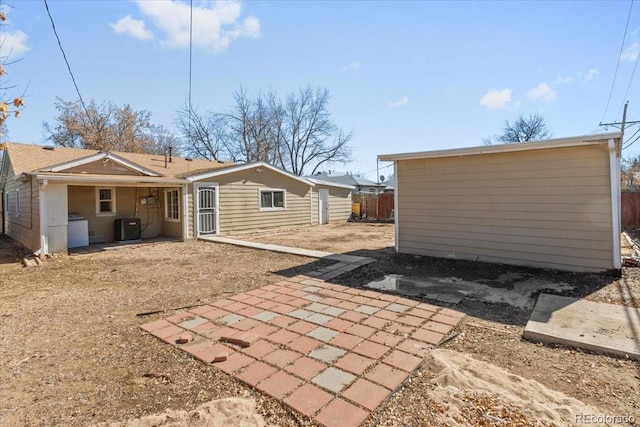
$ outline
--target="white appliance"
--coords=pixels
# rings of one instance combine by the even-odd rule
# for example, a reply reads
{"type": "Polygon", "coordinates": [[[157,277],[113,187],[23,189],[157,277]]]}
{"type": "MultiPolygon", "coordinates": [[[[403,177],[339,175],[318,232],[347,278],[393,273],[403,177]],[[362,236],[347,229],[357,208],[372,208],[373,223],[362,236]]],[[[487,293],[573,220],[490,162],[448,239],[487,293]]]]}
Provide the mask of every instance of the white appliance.
{"type": "Polygon", "coordinates": [[[67,233],[68,237],[67,248],[73,248],[87,246],[89,245],[88,221],[78,214],[69,214],[68,219],[67,233]]]}

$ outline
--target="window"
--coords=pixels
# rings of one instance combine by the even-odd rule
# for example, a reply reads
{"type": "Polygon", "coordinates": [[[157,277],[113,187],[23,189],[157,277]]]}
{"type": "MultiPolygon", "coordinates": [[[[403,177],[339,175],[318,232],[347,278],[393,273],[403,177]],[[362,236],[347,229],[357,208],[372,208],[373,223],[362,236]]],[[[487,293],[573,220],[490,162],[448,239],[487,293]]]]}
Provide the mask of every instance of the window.
{"type": "Polygon", "coordinates": [[[115,204],[115,188],[103,188],[96,188],[96,213],[99,215],[113,215],[116,213],[115,204]]]}
{"type": "Polygon", "coordinates": [[[7,191],[5,194],[5,213],[8,214],[9,214],[10,208],[10,195],[7,191]]]}
{"type": "Polygon", "coordinates": [[[285,210],[285,190],[259,190],[260,206],[260,210],[285,210]]]}
{"type": "Polygon", "coordinates": [[[20,191],[18,188],[15,193],[15,216],[20,216],[20,191]]]}
{"type": "Polygon", "coordinates": [[[179,190],[175,189],[176,190],[165,190],[165,219],[169,221],[180,221],[179,210],[179,190]]]}

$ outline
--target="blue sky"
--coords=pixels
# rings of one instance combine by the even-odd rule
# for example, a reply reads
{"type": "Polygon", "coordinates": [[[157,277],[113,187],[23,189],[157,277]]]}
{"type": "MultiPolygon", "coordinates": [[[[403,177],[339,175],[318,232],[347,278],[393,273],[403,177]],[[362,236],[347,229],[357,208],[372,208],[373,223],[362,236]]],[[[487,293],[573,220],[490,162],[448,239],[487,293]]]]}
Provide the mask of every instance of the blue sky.
{"type": "MultiPolygon", "coordinates": [[[[307,85],[328,88],[332,96],[329,107],[336,125],[355,134],[352,143],[355,160],[350,164],[329,166],[333,170],[364,173],[367,178],[376,179],[376,154],[443,149],[482,145],[482,139],[500,133],[505,121],[536,112],[544,117],[555,138],[606,131],[597,124],[621,120],[624,100],[630,101],[628,120],[640,120],[640,71],[637,66],[640,49],[640,2],[636,2],[629,17],[631,1],[480,1],[272,1],[216,2],[194,0],[192,103],[204,111],[221,111],[231,106],[233,93],[242,86],[251,94],[272,90],[283,96],[307,85]],[[626,39],[622,44],[628,16],[626,39]]],[[[172,128],[178,111],[188,98],[189,58],[188,42],[189,2],[165,1],[75,1],[49,0],[49,7],[83,98],[131,105],[136,110],[150,110],[153,122],[172,128]]],[[[2,86],[15,85],[26,92],[22,117],[8,120],[9,140],[45,144],[42,122],[54,123],[56,95],[67,101],[78,99],[42,1],[8,0],[8,24],[1,29],[2,45],[0,55],[23,59],[6,67],[9,74],[3,78],[2,86]]],[[[625,150],[624,156],[640,154],[640,141],[625,150]]],[[[392,173],[387,164],[381,164],[381,174],[392,173]]],[[[627,132],[628,138],[638,129],[638,125],[627,132]]]]}

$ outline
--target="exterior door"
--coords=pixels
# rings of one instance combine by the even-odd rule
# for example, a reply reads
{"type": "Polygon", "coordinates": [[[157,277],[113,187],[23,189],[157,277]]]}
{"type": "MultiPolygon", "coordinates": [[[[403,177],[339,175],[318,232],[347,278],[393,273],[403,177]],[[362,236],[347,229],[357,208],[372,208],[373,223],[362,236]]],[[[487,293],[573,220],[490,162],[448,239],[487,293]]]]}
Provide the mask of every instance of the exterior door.
{"type": "Polygon", "coordinates": [[[329,214],[328,189],[319,189],[319,224],[327,224],[329,221],[329,214]]]}
{"type": "Polygon", "coordinates": [[[197,235],[199,236],[203,235],[218,234],[218,187],[214,185],[201,185],[196,187],[197,213],[197,235]]]}

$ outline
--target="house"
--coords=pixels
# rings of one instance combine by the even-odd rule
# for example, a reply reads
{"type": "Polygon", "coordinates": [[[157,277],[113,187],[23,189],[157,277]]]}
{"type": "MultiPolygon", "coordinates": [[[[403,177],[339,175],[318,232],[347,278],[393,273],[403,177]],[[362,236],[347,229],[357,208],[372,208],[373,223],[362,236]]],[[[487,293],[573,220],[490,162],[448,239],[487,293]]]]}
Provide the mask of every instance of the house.
{"type": "Polygon", "coordinates": [[[374,182],[358,176],[342,173],[320,172],[310,177],[308,177],[328,182],[333,182],[331,183],[346,185],[354,187],[356,193],[371,193],[376,194],[382,192],[385,188],[384,184],[374,182]]]}
{"type": "Polygon", "coordinates": [[[395,177],[395,194],[396,251],[411,254],[520,265],[574,271],[600,271],[621,269],[620,242],[620,133],[602,134],[525,143],[397,154],[380,155],[379,160],[394,161],[395,177]]]}
{"type": "Polygon", "coordinates": [[[306,226],[331,221],[346,221],[348,214],[342,215],[341,204],[350,208],[350,190],[330,183],[322,186],[264,163],[240,164],[155,155],[91,150],[12,143],[6,143],[1,146],[3,153],[0,171],[0,189],[2,193],[2,231],[33,250],[44,254],[66,252],[69,248],[88,244],[162,236],[190,239],[209,234],[234,234],[280,227],[306,226]]]}

